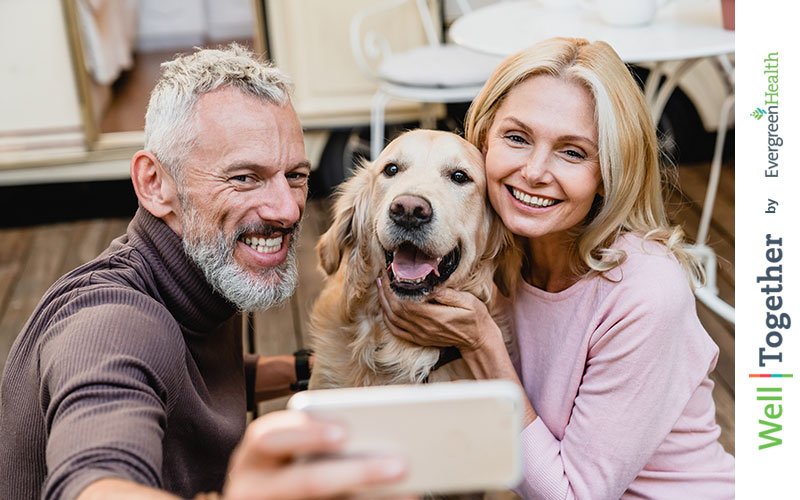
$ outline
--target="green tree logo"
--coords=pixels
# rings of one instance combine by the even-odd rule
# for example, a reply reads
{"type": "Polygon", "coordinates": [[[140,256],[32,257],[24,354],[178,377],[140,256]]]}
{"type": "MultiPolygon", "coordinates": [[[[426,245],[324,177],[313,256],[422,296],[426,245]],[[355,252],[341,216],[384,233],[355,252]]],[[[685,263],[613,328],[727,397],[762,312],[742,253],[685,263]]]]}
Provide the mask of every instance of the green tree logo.
{"type": "Polygon", "coordinates": [[[758,120],[760,120],[766,113],[766,111],[761,108],[757,107],[750,115],[758,120]]]}

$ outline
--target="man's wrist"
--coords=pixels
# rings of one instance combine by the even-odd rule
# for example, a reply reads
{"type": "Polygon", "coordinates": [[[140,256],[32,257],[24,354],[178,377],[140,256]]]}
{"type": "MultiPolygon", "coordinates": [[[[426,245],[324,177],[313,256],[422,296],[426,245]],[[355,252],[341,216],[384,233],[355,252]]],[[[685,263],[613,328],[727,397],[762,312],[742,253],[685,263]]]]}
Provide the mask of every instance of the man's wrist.
{"type": "Polygon", "coordinates": [[[295,374],[295,382],[290,385],[290,389],[294,392],[302,391],[307,389],[311,374],[311,356],[313,355],[313,351],[308,349],[301,349],[293,353],[294,358],[295,374]]]}

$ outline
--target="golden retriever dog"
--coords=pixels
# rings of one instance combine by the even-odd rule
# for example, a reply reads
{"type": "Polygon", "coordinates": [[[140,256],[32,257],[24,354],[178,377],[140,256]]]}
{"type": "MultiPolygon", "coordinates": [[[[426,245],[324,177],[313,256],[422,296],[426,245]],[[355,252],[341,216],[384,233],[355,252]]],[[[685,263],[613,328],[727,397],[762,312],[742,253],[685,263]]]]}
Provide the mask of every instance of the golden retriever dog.
{"type": "Polygon", "coordinates": [[[486,184],[482,153],[456,134],[440,131],[416,130],[405,133],[390,143],[374,162],[366,162],[340,189],[334,207],[334,221],[317,245],[321,265],[328,277],[311,313],[311,339],[316,356],[310,388],[325,388],[415,383],[473,377],[461,358],[432,372],[440,357],[441,349],[413,344],[394,337],[384,325],[376,281],[382,270],[387,268],[392,292],[404,300],[420,300],[440,286],[468,291],[490,306],[494,291],[493,280],[498,262],[513,249],[512,238],[492,210],[486,197],[486,184]]]}

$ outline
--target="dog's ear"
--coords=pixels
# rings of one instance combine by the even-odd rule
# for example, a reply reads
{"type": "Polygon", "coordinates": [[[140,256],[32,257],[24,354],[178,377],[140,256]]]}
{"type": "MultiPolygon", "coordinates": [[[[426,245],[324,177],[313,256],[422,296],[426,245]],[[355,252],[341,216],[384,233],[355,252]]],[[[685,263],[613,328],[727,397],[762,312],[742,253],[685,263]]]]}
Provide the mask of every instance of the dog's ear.
{"type": "Polygon", "coordinates": [[[334,218],[331,226],[321,237],[317,245],[317,250],[321,266],[327,275],[332,275],[337,271],[346,250],[352,249],[356,242],[367,240],[361,237],[365,230],[365,224],[369,221],[368,210],[372,187],[372,178],[366,164],[358,168],[352,177],[341,185],[338,189],[334,206],[334,218]]]}

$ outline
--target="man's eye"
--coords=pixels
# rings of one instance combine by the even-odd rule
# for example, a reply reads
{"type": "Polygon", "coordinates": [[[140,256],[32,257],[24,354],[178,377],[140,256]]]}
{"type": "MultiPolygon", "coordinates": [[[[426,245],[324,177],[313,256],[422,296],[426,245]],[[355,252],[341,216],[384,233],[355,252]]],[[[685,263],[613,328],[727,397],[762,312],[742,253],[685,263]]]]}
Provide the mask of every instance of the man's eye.
{"type": "Polygon", "coordinates": [[[308,180],[309,174],[302,172],[291,172],[286,174],[286,178],[293,184],[304,184],[308,180]]]}
{"type": "Polygon", "coordinates": [[[244,183],[250,180],[250,176],[248,175],[243,174],[241,175],[232,176],[230,179],[231,180],[238,183],[244,183]]]}
{"type": "Polygon", "coordinates": [[[387,177],[392,177],[396,175],[399,171],[399,167],[396,164],[390,163],[384,167],[383,172],[387,177]]]}

